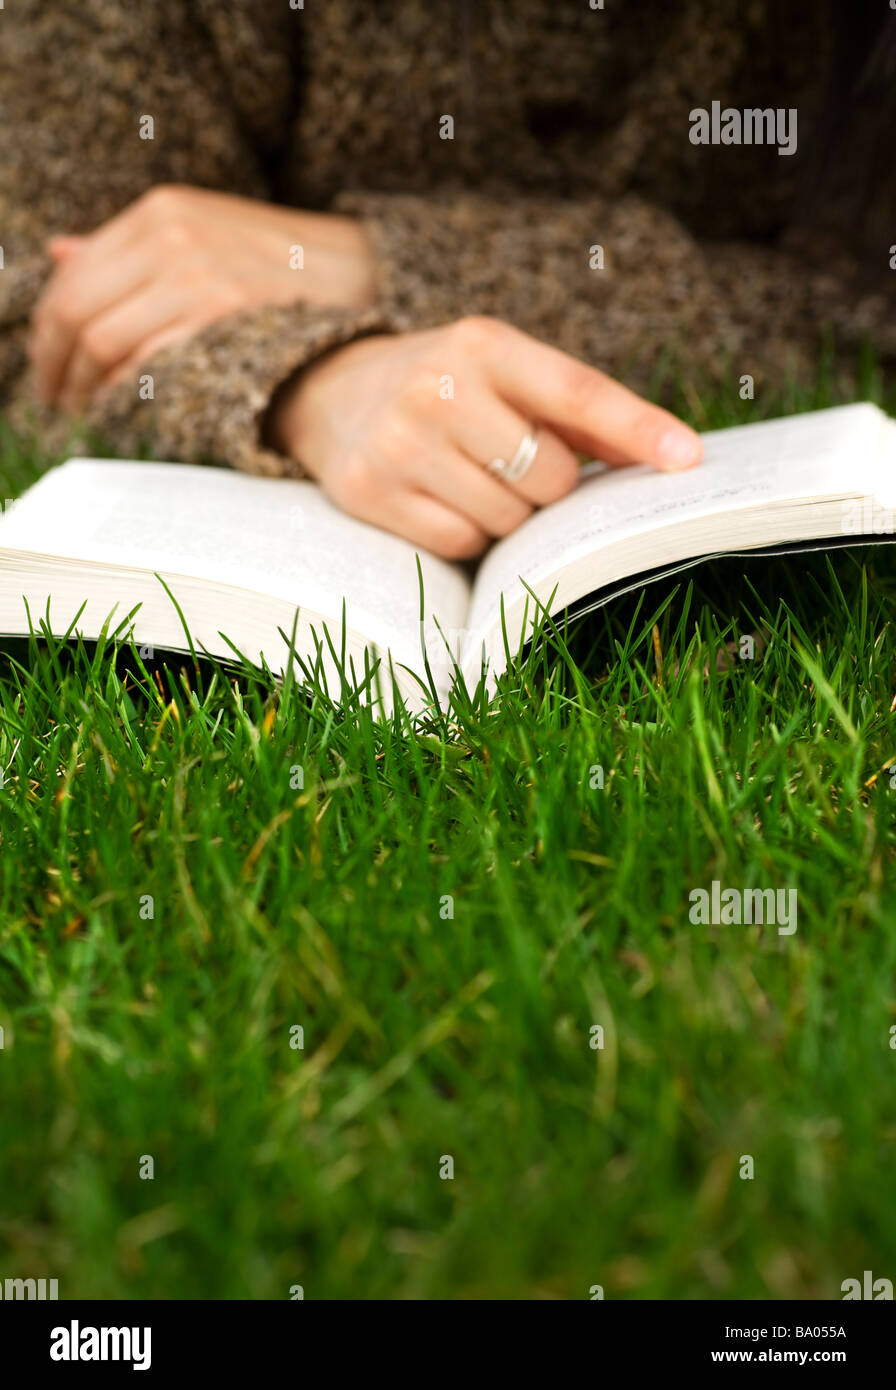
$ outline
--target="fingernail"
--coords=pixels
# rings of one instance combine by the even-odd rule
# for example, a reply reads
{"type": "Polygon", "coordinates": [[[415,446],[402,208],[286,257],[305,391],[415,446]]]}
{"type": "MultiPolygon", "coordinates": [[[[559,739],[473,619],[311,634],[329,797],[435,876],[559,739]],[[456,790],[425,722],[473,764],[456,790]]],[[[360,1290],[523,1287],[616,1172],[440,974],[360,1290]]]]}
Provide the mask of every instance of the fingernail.
{"type": "Polygon", "coordinates": [[[701,452],[700,438],[697,434],[685,428],[675,428],[667,431],[661,436],[657,448],[657,456],[660,466],[672,470],[684,469],[692,466],[698,462],[701,452]]]}

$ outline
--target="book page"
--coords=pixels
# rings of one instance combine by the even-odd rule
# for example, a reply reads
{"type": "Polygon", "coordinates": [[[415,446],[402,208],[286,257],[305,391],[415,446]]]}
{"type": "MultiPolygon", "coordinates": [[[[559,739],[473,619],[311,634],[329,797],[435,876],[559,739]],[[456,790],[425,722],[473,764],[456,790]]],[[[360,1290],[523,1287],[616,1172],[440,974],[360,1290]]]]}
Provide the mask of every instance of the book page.
{"type": "Polygon", "coordinates": [[[631,572],[652,568],[651,534],[686,521],[787,501],[874,494],[893,472],[882,447],[888,418],[874,405],[858,404],[703,434],[704,456],[699,467],[679,473],[661,473],[648,466],[590,469],[573,493],[534,514],[525,524],[493,547],[477,572],[470,615],[471,643],[480,644],[500,623],[500,594],[505,595],[505,607],[526,597],[521,578],[546,602],[550,591],[540,592],[556,574],[583,557],[623,540],[640,540],[640,561],[631,572]]]}
{"type": "MultiPolygon", "coordinates": [[[[417,552],[413,544],[350,517],[331,504],[313,481],[254,477],[213,466],[75,459],[49,472],[0,518],[0,548],[172,575],[192,576],[212,584],[232,585],[288,601],[334,620],[329,632],[338,650],[343,597],[348,625],[381,649],[391,648],[395,660],[422,670],[417,552]]],[[[436,612],[445,628],[460,629],[465,621],[471,587],[462,569],[420,550],[427,616],[436,612]]],[[[219,626],[227,632],[227,611],[223,611],[219,626]]]]}
{"type": "MultiPolygon", "coordinates": [[[[896,419],[888,417],[885,424],[882,453],[883,465],[880,476],[875,487],[875,500],[879,508],[896,513],[896,419]]],[[[896,526],[887,529],[896,530],[896,526]]]]}

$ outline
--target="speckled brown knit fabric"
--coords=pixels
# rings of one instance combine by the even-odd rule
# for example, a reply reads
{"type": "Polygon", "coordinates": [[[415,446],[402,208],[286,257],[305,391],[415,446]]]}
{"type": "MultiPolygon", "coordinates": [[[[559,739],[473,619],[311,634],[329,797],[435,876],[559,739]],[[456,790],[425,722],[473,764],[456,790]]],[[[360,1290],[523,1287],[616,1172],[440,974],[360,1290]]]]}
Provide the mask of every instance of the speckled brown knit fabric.
{"type": "Polygon", "coordinates": [[[121,0],[16,0],[0,13],[0,230],[6,263],[0,275],[0,388],[9,418],[54,424],[46,412],[31,412],[22,349],[29,312],[49,270],[42,243],[50,232],[92,230],[154,183],[179,181],[307,207],[353,212],[365,220],[378,259],[378,303],[364,314],[303,306],[260,308],[225,319],[151,361],[155,399],[141,402],[127,383],[91,419],[125,453],[146,441],[157,457],[224,460],[256,472],[295,472],[297,466],[260,446],[259,424],[275,387],[321,351],[371,329],[427,326],[474,311],[496,314],[640,387],[662,353],[678,352],[680,369],[757,376],[810,371],[820,331],[832,326],[845,342],[869,338],[883,354],[896,352],[896,319],[886,241],[896,242],[894,180],[873,190],[864,220],[869,236],[857,262],[830,206],[823,238],[792,224],[806,143],[826,113],[823,94],[836,53],[828,0],[806,6],[772,0],[645,0],[593,9],[583,0],[453,0],[437,6],[422,0],[310,0],[302,10],[268,0],[176,0],[137,5],[121,0]],[[798,107],[801,148],[791,159],[765,147],[691,145],[689,110],[717,100],[735,107],[798,107]],[[143,114],[155,119],[155,140],[137,138],[143,114]],[[590,247],[604,247],[604,269],[590,267],[590,247]],[[454,139],[439,138],[444,115],[454,119],[454,139]]]}

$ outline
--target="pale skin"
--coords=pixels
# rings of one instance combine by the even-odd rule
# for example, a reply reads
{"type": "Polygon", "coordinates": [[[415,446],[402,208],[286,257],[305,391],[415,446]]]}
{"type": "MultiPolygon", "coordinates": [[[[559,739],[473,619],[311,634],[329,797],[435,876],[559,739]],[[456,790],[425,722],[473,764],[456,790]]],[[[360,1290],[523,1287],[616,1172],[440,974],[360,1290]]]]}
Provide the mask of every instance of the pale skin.
{"type": "MultiPolygon", "coordinates": [[[[699,463],[700,438],[668,412],[648,403],[604,374],[497,319],[473,315],[429,331],[365,337],[325,355],[279,389],[270,411],[265,432],[269,445],[296,459],[342,509],[451,559],[477,556],[494,537],[509,534],[539,506],[562,497],[576,485],[579,450],[613,465],[644,461],[666,471],[699,463]],[[528,473],[512,486],[490,475],[483,466],[496,456],[510,458],[535,426],[540,448],[528,473]]],[[[265,304],[307,303],[360,309],[375,301],[376,267],[362,227],[350,218],[295,210],[200,189],[164,186],[153,189],[88,236],[56,236],[47,245],[56,267],[34,311],[28,348],[36,388],[43,401],[74,413],[136,372],[164,347],[187,339],[221,317],[265,304]],[[301,245],[305,266],[294,270],[289,252],[301,245]]]]}

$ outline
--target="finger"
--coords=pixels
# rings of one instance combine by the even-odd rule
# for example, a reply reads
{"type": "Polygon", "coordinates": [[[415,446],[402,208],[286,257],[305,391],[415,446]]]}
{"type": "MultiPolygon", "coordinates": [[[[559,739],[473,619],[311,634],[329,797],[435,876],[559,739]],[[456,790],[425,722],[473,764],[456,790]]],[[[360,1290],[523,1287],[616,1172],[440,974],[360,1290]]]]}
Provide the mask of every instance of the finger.
{"type": "Polygon", "coordinates": [[[183,311],[183,293],[175,288],[152,284],[116,305],[87,324],[75,342],[59,393],[59,402],[65,409],[75,410],[82,406],[103,378],[127,358],[137,355],[145,362],[147,341],[180,319],[183,311]]]}
{"type": "Polygon", "coordinates": [[[490,378],[498,390],[525,416],[550,424],[572,447],[584,447],[599,456],[608,448],[616,454],[616,461],[646,462],[665,470],[682,469],[698,463],[703,450],[699,436],[670,413],[651,404],[595,368],[590,367],[506,324],[497,324],[499,332],[485,331],[488,342],[485,352],[490,378]]]}
{"type": "MultiPolygon", "coordinates": [[[[504,401],[490,392],[473,389],[465,392],[457,410],[450,420],[449,427],[452,438],[467,455],[483,469],[495,458],[512,460],[526,434],[535,432],[533,425],[504,401]]],[[[543,505],[565,495],[575,486],[580,474],[578,459],[568,445],[549,429],[542,427],[537,432],[538,452],[522,479],[501,484],[528,503],[543,505]]]]}
{"type": "Polygon", "coordinates": [[[122,210],[90,232],[77,235],[68,234],[51,238],[52,241],[76,241],[80,243],[80,249],[93,260],[101,263],[122,252],[137,239],[148,224],[147,202],[146,195],[124,206],[122,210]]]}
{"type": "Polygon", "coordinates": [[[484,529],[450,505],[421,490],[380,486],[359,496],[355,488],[345,492],[340,488],[331,489],[324,480],[324,489],[341,509],[358,518],[404,538],[416,545],[448,559],[465,559],[480,554],[487,546],[489,538],[484,529]]]}
{"type": "Polygon", "coordinates": [[[470,519],[482,531],[493,537],[504,536],[514,530],[532,514],[532,507],[507,486],[491,476],[479,465],[458,451],[446,449],[441,454],[433,453],[417,468],[411,470],[410,477],[417,487],[470,519]]]}
{"type": "Polygon", "coordinates": [[[113,301],[112,286],[117,286],[113,297],[120,297],[126,290],[144,282],[158,258],[152,254],[152,238],[147,248],[145,232],[153,223],[147,211],[147,196],[130,204],[94,231],[80,238],[80,255],[64,254],[47,289],[38,304],[32,319],[32,336],[27,353],[35,366],[35,386],[39,397],[48,404],[57,398],[62,375],[77,332],[87,319],[113,301]],[[96,297],[96,285],[109,284],[109,291],[101,300],[96,297]],[[132,269],[135,262],[144,269],[135,274],[132,269]],[[79,276],[73,291],[71,278],[75,273],[79,276]],[[79,298],[83,289],[87,300],[85,305],[79,298]],[[71,289],[74,298],[67,300],[71,289]]]}
{"type": "Polygon", "coordinates": [[[145,367],[163,348],[186,340],[203,327],[204,323],[182,320],[168,326],[142,343],[139,350],[125,359],[105,375],[95,390],[93,399],[97,405],[103,404],[115,388],[129,378],[136,377],[141,368],[145,367]]]}
{"type": "Polygon", "coordinates": [[[481,554],[488,544],[489,537],[483,528],[448,504],[423,492],[401,490],[390,496],[387,520],[379,519],[377,523],[434,553],[448,559],[465,559],[481,554]]]}
{"type": "Polygon", "coordinates": [[[34,313],[29,353],[35,372],[35,383],[42,398],[50,404],[59,394],[76,341],[86,325],[118,302],[133,294],[148,282],[153,269],[145,253],[136,250],[101,267],[90,262],[83,253],[69,257],[54,274],[34,313]]]}

